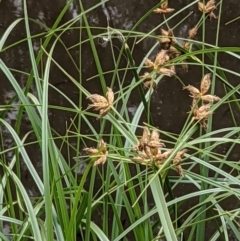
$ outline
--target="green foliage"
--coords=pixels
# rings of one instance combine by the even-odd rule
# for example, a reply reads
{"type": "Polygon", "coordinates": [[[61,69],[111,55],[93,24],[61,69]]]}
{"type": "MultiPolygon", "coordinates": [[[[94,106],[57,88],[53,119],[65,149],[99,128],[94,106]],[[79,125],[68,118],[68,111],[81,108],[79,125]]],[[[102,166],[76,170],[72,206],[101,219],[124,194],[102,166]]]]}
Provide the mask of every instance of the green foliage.
{"type": "MultiPolygon", "coordinates": [[[[182,41],[189,41],[190,47],[186,49],[176,43],[172,43],[181,53],[158,66],[152,67],[150,75],[154,77],[156,85],[162,81],[163,75],[159,74],[161,67],[169,70],[171,66],[180,66],[184,63],[190,66],[196,66],[201,69],[203,74],[212,73],[212,83],[210,88],[211,96],[215,92],[217,83],[221,83],[225,93],[217,103],[211,104],[210,112],[216,112],[224,105],[228,105],[234,126],[220,129],[214,130],[214,114],[208,116],[206,131],[192,117],[194,109],[190,109],[180,133],[172,133],[156,129],[151,110],[151,96],[154,91],[153,81],[144,93],[143,86],[144,79],[139,77],[145,59],[138,66],[134,59],[134,49],[139,42],[145,39],[159,40],[154,31],[160,27],[169,25],[170,20],[198,2],[194,1],[169,16],[164,14],[164,21],[148,33],[136,31],[137,27],[147,19],[155,9],[165,3],[155,6],[139,19],[130,31],[108,27],[104,28],[95,28],[89,24],[87,14],[97,8],[102,7],[103,1],[88,9],[79,1],[80,14],[71,20],[62,24],[62,20],[73,1],[68,1],[51,28],[29,18],[26,0],[22,2],[24,7],[24,18],[15,20],[7,29],[0,40],[0,53],[7,51],[23,42],[27,42],[32,69],[29,73],[19,72],[27,77],[25,88],[21,88],[13,73],[21,71],[16,69],[11,69],[0,59],[0,68],[17,95],[5,105],[1,106],[0,130],[7,129],[14,141],[14,147],[5,147],[2,131],[1,133],[0,161],[3,172],[0,188],[0,240],[42,240],[52,241],[77,240],[77,234],[85,241],[98,240],[104,241],[137,240],[159,240],[163,238],[169,241],[181,240],[190,241],[200,241],[205,240],[206,225],[209,220],[215,229],[209,240],[229,240],[229,231],[240,241],[238,222],[240,209],[226,210],[222,208],[222,201],[232,198],[239,199],[239,164],[228,158],[234,149],[239,146],[240,128],[237,123],[235,110],[239,111],[239,85],[233,86],[225,75],[240,77],[239,73],[218,64],[218,53],[224,53],[239,60],[240,47],[219,47],[219,39],[222,1],[218,4],[219,12],[218,19],[213,19],[217,24],[215,44],[205,43],[205,32],[208,22],[207,13],[200,18],[197,28],[202,28],[202,41],[175,38],[182,41]],[[90,46],[93,60],[98,74],[91,77],[88,82],[98,78],[102,89],[97,98],[105,98],[107,114],[98,121],[100,128],[92,124],[92,119],[98,117],[98,112],[83,107],[87,97],[94,95],[91,89],[86,89],[81,75],[83,47],[87,42],[90,46]],[[164,136],[165,147],[157,146],[159,157],[158,161],[143,152],[154,151],[149,145],[149,140],[141,141],[136,132],[144,127],[141,122],[142,117],[146,120],[145,127],[164,136]],[[51,66],[56,67],[74,87],[78,94],[78,103],[50,82],[51,66]],[[115,69],[104,73],[96,44],[99,39],[107,39],[115,69]],[[66,114],[75,115],[66,126],[65,134],[59,134],[51,123],[48,110],[59,110],[66,114]],[[75,78],[53,57],[58,44],[63,47],[72,61],[72,65],[79,74],[79,79],[75,78]],[[38,191],[38,195],[31,199],[23,184],[21,172],[21,160],[25,164],[38,191]],[[25,22],[26,38],[20,41],[7,46],[6,42],[13,30],[21,22],[25,22]],[[77,23],[79,32],[79,43],[68,48],[62,39],[63,34],[76,28],[77,23]],[[14,127],[4,120],[15,99],[19,99],[17,120],[14,127]],[[41,151],[41,175],[34,166],[27,150],[31,146],[41,151]],[[67,107],[49,104],[49,90],[54,91],[70,105],[67,107]],[[129,114],[127,106],[136,89],[140,101],[133,118],[129,114]],[[31,124],[31,130],[22,137],[21,128],[24,111],[31,124]],[[32,39],[41,36],[46,36],[36,57],[34,54],[32,39]],[[45,31],[35,36],[31,34],[29,22],[41,26],[45,31]],[[184,186],[195,189],[190,193],[185,193],[175,198],[174,193],[184,186]],[[228,152],[221,156],[215,148],[228,143],[228,152]],[[199,198],[197,203],[180,213],[181,208],[195,198],[199,198]],[[77,64],[71,55],[71,49],[79,49],[79,60],[77,64]],[[115,89],[113,102],[108,101],[107,87],[115,89]],[[79,165],[86,165],[80,179],[75,171],[79,165]],[[4,222],[10,223],[10,234],[6,235],[3,231],[4,222]],[[117,40],[121,46],[117,53],[113,43],[117,40]],[[9,162],[6,154],[11,151],[15,153],[9,162]],[[120,68],[120,63],[123,59],[127,62],[125,68],[120,68]],[[177,159],[178,154],[185,149],[189,151],[177,159]],[[35,95],[29,90],[33,85],[36,89],[35,95]],[[106,78],[106,74],[111,74],[110,84],[106,78]],[[174,147],[167,156],[163,157],[169,150],[169,146],[174,147]],[[137,145],[141,151],[131,151],[137,145]],[[133,79],[126,85],[129,74],[133,79]],[[176,170],[181,174],[180,163],[184,173],[181,177],[176,170]],[[83,32],[87,34],[87,39],[82,39],[83,32]],[[103,139],[107,146],[98,144],[103,139]],[[101,30],[99,34],[92,34],[96,30],[101,30]],[[68,149],[68,154],[63,153],[64,148],[68,149]],[[34,141],[27,139],[32,134],[34,141]],[[74,137],[76,145],[71,144],[74,137]],[[97,162],[106,164],[96,166],[97,162]],[[133,160],[139,156],[138,162],[133,160]],[[226,166],[230,171],[224,171],[226,166]],[[86,127],[89,131],[85,134],[86,127]]],[[[158,46],[157,42],[146,55],[146,59],[153,54],[158,46]]],[[[196,80],[196,88],[201,80],[196,80]]],[[[182,82],[176,73],[176,79],[182,82]]]]}

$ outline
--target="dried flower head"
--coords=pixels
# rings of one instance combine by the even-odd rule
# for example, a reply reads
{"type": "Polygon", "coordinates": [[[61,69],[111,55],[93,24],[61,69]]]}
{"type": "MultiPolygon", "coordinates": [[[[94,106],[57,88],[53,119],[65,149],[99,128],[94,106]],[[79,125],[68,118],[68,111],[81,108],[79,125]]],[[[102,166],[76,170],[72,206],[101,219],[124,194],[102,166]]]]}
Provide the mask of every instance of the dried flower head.
{"type": "Polygon", "coordinates": [[[189,30],[188,37],[189,39],[193,39],[195,37],[197,33],[197,27],[196,26],[194,27],[193,28],[189,30]]]}
{"type": "Polygon", "coordinates": [[[161,29],[161,35],[164,37],[160,37],[159,41],[161,46],[166,48],[167,50],[171,45],[172,44],[178,43],[177,42],[173,35],[173,31],[171,29],[167,30],[167,31],[162,28],[161,29]]]}
{"type": "Polygon", "coordinates": [[[205,5],[201,2],[198,2],[198,7],[199,11],[203,12],[204,13],[209,15],[210,19],[215,18],[216,20],[217,16],[212,12],[216,9],[215,2],[215,0],[209,0],[205,5]]]}
{"type": "Polygon", "coordinates": [[[167,62],[169,60],[169,56],[167,55],[167,51],[165,50],[161,50],[157,55],[155,59],[154,64],[155,68],[157,68],[163,66],[165,62],[167,62]]]}
{"type": "Polygon", "coordinates": [[[138,77],[141,79],[151,80],[153,77],[149,72],[146,72],[141,76],[138,77]]]}
{"type": "Polygon", "coordinates": [[[175,70],[176,69],[172,68],[167,69],[169,68],[163,68],[163,67],[159,69],[158,72],[160,74],[171,77],[172,76],[176,74],[175,71],[175,70]]]}
{"type": "Polygon", "coordinates": [[[210,112],[210,104],[206,104],[208,105],[202,105],[199,109],[196,105],[194,108],[193,113],[193,119],[199,121],[199,123],[203,128],[204,129],[206,130],[207,126],[206,121],[210,114],[211,116],[212,112],[211,110],[210,112]]]}
{"type": "Polygon", "coordinates": [[[173,160],[173,163],[175,166],[176,171],[180,174],[179,175],[183,176],[183,170],[180,164],[182,162],[183,156],[187,151],[187,149],[184,149],[178,152],[177,153],[173,160]]]}
{"type": "Polygon", "coordinates": [[[162,28],[159,30],[161,31],[161,35],[162,35],[166,37],[172,37],[173,35],[173,31],[170,29],[167,31],[162,28]]]}
{"type": "Polygon", "coordinates": [[[112,90],[112,89],[107,87],[106,97],[109,104],[110,105],[112,105],[114,101],[114,94],[112,90]]]}
{"type": "Polygon", "coordinates": [[[154,64],[150,59],[146,59],[145,62],[145,64],[148,68],[153,69],[154,69],[154,64]]]}
{"type": "Polygon", "coordinates": [[[145,63],[146,67],[147,67],[154,70],[159,74],[165,75],[167,76],[171,76],[175,74],[175,73],[174,69],[170,68],[170,69],[166,67],[162,67],[169,59],[169,57],[166,50],[161,50],[157,55],[154,62],[148,59],[145,60],[145,63]]]}
{"type": "Polygon", "coordinates": [[[144,127],[143,129],[143,133],[141,138],[138,142],[133,148],[133,150],[139,151],[143,151],[145,146],[146,146],[149,141],[150,136],[150,132],[147,127],[144,127]]]}
{"type": "Polygon", "coordinates": [[[94,104],[89,104],[89,108],[92,108],[97,111],[99,110],[100,112],[100,114],[98,118],[100,118],[106,115],[110,110],[112,104],[114,100],[114,94],[111,88],[107,88],[106,98],[102,96],[97,94],[93,94],[87,97],[87,99],[91,99],[89,100],[94,104]]]}
{"type": "Polygon", "coordinates": [[[91,148],[84,148],[83,151],[84,151],[88,154],[90,155],[94,155],[98,153],[98,149],[90,147],[91,148]]]}
{"type": "Polygon", "coordinates": [[[182,45],[183,49],[187,50],[187,52],[190,48],[190,42],[184,42],[182,45]]]}
{"type": "Polygon", "coordinates": [[[93,165],[96,166],[102,164],[104,164],[106,162],[108,153],[107,149],[106,144],[103,140],[104,139],[101,139],[98,144],[98,148],[84,148],[83,151],[84,151],[92,157],[97,159],[96,160],[93,165]]]}
{"type": "Polygon", "coordinates": [[[165,14],[173,12],[175,9],[171,8],[168,8],[168,1],[167,0],[163,2],[160,6],[160,8],[155,9],[154,12],[156,13],[165,14]]]}
{"type": "Polygon", "coordinates": [[[185,89],[189,91],[191,95],[189,96],[195,99],[198,99],[200,95],[201,94],[199,90],[191,85],[190,85],[183,87],[183,90],[185,90],[185,89]]]}
{"type": "Polygon", "coordinates": [[[148,143],[149,144],[147,144],[150,149],[152,155],[155,156],[159,153],[159,147],[166,146],[162,143],[161,142],[159,138],[159,133],[155,130],[153,130],[151,134],[150,139],[148,143]]]}
{"type": "Polygon", "coordinates": [[[150,161],[150,160],[143,158],[139,156],[135,156],[137,157],[133,157],[132,160],[133,162],[145,165],[147,165],[151,164],[150,161]]]}
{"type": "Polygon", "coordinates": [[[204,102],[211,103],[216,102],[220,100],[221,100],[218,96],[212,95],[205,95],[201,96],[202,101],[204,102]]]}
{"type": "Polygon", "coordinates": [[[170,58],[174,58],[177,57],[181,55],[181,52],[179,50],[172,46],[170,46],[169,50],[168,48],[168,54],[172,57],[170,58]]]}
{"type": "Polygon", "coordinates": [[[144,80],[143,85],[145,89],[146,87],[146,89],[151,87],[151,85],[153,89],[156,90],[157,88],[157,84],[155,80],[155,77],[147,72],[145,72],[144,75],[140,76],[139,77],[144,80]]]}
{"type": "Polygon", "coordinates": [[[166,14],[170,13],[174,11],[176,10],[173,8],[168,8],[164,9],[160,8],[156,8],[153,12],[155,13],[166,14]]]}
{"type": "Polygon", "coordinates": [[[178,152],[177,153],[173,160],[173,164],[177,165],[181,163],[183,156],[187,151],[187,149],[184,149],[178,152]]]}
{"type": "Polygon", "coordinates": [[[210,77],[211,79],[211,74],[207,74],[202,78],[200,87],[201,95],[203,95],[209,90],[211,83],[211,81],[210,77]]]}
{"type": "Polygon", "coordinates": [[[162,161],[161,154],[161,147],[165,146],[161,141],[159,137],[159,132],[158,134],[157,130],[154,130],[150,133],[149,129],[146,127],[144,127],[143,132],[143,134],[141,138],[133,149],[134,150],[138,152],[138,156],[142,158],[143,159],[149,160],[149,162],[153,163],[153,161],[156,165],[156,161],[159,161],[159,157],[162,161]]]}
{"type": "Polygon", "coordinates": [[[210,81],[211,74],[207,74],[202,78],[200,86],[200,90],[196,88],[191,85],[189,85],[183,88],[183,89],[187,89],[190,93],[192,98],[196,100],[200,98],[203,102],[212,103],[220,100],[220,98],[214,95],[205,95],[206,93],[209,89],[211,84],[211,79],[210,81]]]}

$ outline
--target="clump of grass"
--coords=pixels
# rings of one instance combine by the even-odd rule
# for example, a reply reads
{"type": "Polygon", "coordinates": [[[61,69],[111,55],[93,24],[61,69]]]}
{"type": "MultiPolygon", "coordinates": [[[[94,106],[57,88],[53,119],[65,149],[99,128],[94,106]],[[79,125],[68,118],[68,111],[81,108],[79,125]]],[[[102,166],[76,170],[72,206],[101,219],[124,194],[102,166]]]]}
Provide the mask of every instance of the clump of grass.
{"type": "MultiPolygon", "coordinates": [[[[214,0],[203,2],[194,1],[179,10],[171,8],[170,1],[162,1],[147,12],[135,25],[131,31],[109,28],[103,28],[104,33],[93,35],[94,27],[89,25],[86,15],[94,9],[102,6],[102,2],[86,10],[79,0],[80,14],[70,21],[60,26],[61,20],[73,1],[67,3],[51,29],[44,26],[46,39],[40,49],[37,57],[34,56],[32,41],[35,36],[31,36],[26,1],[24,1],[24,19],[27,37],[21,41],[28,43],[32,69],[31,73],[22,73],[28,77],[26,87],[22,89],[13,73],[20,71],[9,67],[0,59],[0,67],[6,79],[12,86],[20,103],[16,126],[12,127],[4,119],[12,103],[11,101],[5,106],[1,106],[1,126],[8,130],[14,142],[13,148],[1,145],[0,155],[3,174],[0,189],[1,212],[0,235],[3,240],[9,240],[8,235],[15,240],[46,240],[51,241],[78,240],[79,235],[84,241],[97,240],[105,241],[134,240],[156,240],[165,239],[169,241],[186,240],[206,240],[205,228],[208,221],[212,221],[214,229],[208,240],[228,240],[230,230],[238,238],[239,234],[237,222],[239,214],[239,208],[226,210],[222,205],[222,201],[232,198],[239,199],[239,176],[232,173],[239,171],[238,162],[233,162],[230,157],[232,150],[239,147],[240,130],[235,117],[233,103],[240,109],[238,104],[239,86],[232,86],[225,75],[225,71],[239,77],[239,74],[218,64],[218,53],[223,52],[238,59],[239,48],[218,47],[222,1],[219,5],[219,17],[215,16],[216,5],[214,0]],[[168,85],[177,80],[182,81],[178,75],[178,64],[187,70],[187,66],[196,66],[202,69],[202,79],[198,90],[198,83],[183,85],[183,89],[189,90],[192,100],[192,110],[186,119],[180,133],[171,133],[158,128],[152,121],[151,102],[153,91],[161,91],[161,80],[166,77],[168,85]],[[78,73],[82,73],[82,47],[86,42],[90,44],[100,83],[103,95],[96,94],[85,88],[80,74],[78,79],[70,74],[53,56],[57,44],[61,44],[71,58],[78,73]],[[187,38],[182,39],[175,35],[175,27],[169,28],[170,19],[194,5],[203,13],[202,18],[189,30],[187,38]],[[51,65],[54,64],[79,93],[79,104],[74,103],[71,97],[50,83],[51,65]],[[129,39],[144,38],[155,38],[156,43],[138,67],[134,60],[134,47],[129,47],[129,39]],[[140,33],[135,30],[153,12],[163,14],[163,20],[158,27],[162,33],[160,37],[150,33],[140,33]],[[97,38],[106,38],[114,66],[112,71],[105,73],[95,45],[97,38]],[[66,125],[66,134],[59,134],[51,124],[48,110],[60,110],[73,116],[66,125]],[[228,104],[234,126],[227,128],[213,129],[214,115],[224,104],[228,104]],[[67,49],[61,37],[65,32],[75,30],[75,23],[79,23],[79,32],[86,28],[87,40],[80,34],[79,43],[67,49]],[[24,161],[38,192],[34,198],[30,198],[23,184],[20,161],[24,161]],[[42,176],[37,172],[27,151],[28,147],[34,144],[41,153],[42,176]],[[210,20],[217,22],[216,41],[213,46],[205,42],[205,28],[210,20]],[[126,111],[135,88],[139,90],[140,100],[133,117],[126,111]],[[67,101],[70,107],[51,105],[49,101],[49,89],[55,90],[61,98],[67,101]],[[31,132],[22,134],[19,130],[23,119],[23,110],[31,123],[31,132]],[[226,93],[220,98],[214,95],[217,81],[222,83],[226,93]],[[194,186],[194,191],[190,194],[184,192],[174,198],[174,193],[184,186],[194,186]],[[69,50],[78,47],[80,65],[75,63],[69,50]],[[193,197],[199,199],[197,204],[180,213],[183,204],[189,205],[193,197]],[[228,151],[223,155],[216,150],[219,146],[228,144],[228,151]],[[194,41],[198,28],[202,28],[203,35],[201,41],[194,41]],[[2,222],[8,222],[10,230],[9,235],[4,234],[2,222]],[[84,165],[84,170],[79,178],[75,172],[78,165],[84,165]],[[153,61],[149,59],[157,46],[161,48],[153,61]],[[116,56],[114,40],[120,40],[119,52],[116,56]],[[143,127],[140,121],[142,115],[149,121],[143,127]],[[138,128],[143,128],[143,134],[139,139],[137,133],[138,128]],[[36,85],[36,94],[31,93],[29,88],[36,85]],[[120,68],[120,63],[127,58],[125,68],[120,68]],[[10,151],[15,151],[10,161],[7,156],[10,151]],[[112,74],[111,80],[106,81],[105,74],[112,74]],[[126,82],[130,72],[133,76],[131,82],[126,82]],[[88,107],[84,108],[86,98],[91,102],[88,107]],[[35,140],[27,141],[30,134],[34,136],[35,140]],[[96,116],[100,126],[93,125],[96,116]],[[71,161],[73,157],[80,161],[76,164],[71,161]],[[140,74],[143,68],[151,71],[140,74]],[[142,89],[142,83],[147,90],[145,94],[142,89]],[[226,171],[222,166],[227,166],[230,172],[226,171]],[[14,198],[13,191],[17,194],[14,198]]],[[[6,41],[13,29],[23,19],[17,19],[6,31],[0,41],[0,51],[3,52],[19,44],[6,46],[6,41]]],[[[187,72],[185,76],[187,82],[187,72]]]]}

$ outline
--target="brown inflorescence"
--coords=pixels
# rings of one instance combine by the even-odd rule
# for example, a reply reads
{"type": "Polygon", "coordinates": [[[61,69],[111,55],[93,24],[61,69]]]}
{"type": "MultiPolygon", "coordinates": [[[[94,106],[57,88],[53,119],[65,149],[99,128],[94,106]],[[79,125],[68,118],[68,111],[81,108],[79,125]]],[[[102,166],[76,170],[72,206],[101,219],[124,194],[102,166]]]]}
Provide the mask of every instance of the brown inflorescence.
{"type": "Polygon", "coordinates": [[[98,144],[98,147],[96,148],[91,148],[93,147],[88,148],[84,148],[83,151],[84,151],[92,157],[97,159],[95,160],[93,165],[96,166],[102,164],[102,165],[106,162],[108,153],[107,149],[106,144],[103,140],[104,139],[101,139],[98,144]]]}
{"type": "MultiPolygon", "coordinates": [[[[170,149],[164,152],[162,152],[161,148],[166,146],[162,143],[159,137],[159,134],[157,130],[152,130],[152,132],[150,132],[148,128],[144,127],[142,136],[138,142],[133,148],[133,150],[137,152],[137,156],[133,157],[132,160],[134,162],[145,165],[149,165],[149,166],[153,165],[157,167],[161,167],[162,164],[169,158],[173,151],[173,149],[170,149]]],[[[173,165],[174,163],[176,169],[179,174],[183,175],[183,173],[180,165],[183,155],[186,151],[185,148],[184,150],[177,152],[177,153],[173,159],[173,165]]]]}
{"type": "Polygon", "coordinates": [[[206,14],[211,18],[209,19],[215,18],[216,20],[217,16],[212,12],[216,9],[215,0],[209,0],[207,3],[203,4],[203,3],[199,1],[198,4],[198,9],[202,12],[206,14]]]}
{"type": "Polygon", "coordinates": [[[164,1],[160,6],[160,8],[157,8],[153,11],[154,13],[167,14],[172,12],[176,9],[172,8],[169,8],[168,5],[168,0],[164,1]]]}
{"type": "Polygon", "coordinates": [[[92,94],[87,97],[88,100],[89,98],[92,103],[93,104],[89,104],[89,108],[92,108],[97,111],[99,110],[100,111],[100,115],[99,115],[98,119],[101,118],[107,114],[110,110],[112,103],[113,105],[114,98],[114,94],[111,88],[107,88],[106,98],[100,95],[96,94],[92,94]]]}
{"type": "Polygon", "coordinates": [[[206,94],[210,88],[211,82],[211,74],[207,74],[202,78],[200,86],[200,90],[195,87],[194,88],[191,84],[183,88],[189,91],[191,95],[189,96],[193,98],[193,99],[192,107],[193,119],[198,121],[201,126],[205,129],[207,128],[206,120],[212,113],[212,111],[210,111],[211,103],[221,100],[218,96],[208,94],[207,96],[206,94]],[[200,99],[203,103],[199,108],[198,103],[198,102],[200,99]]]}

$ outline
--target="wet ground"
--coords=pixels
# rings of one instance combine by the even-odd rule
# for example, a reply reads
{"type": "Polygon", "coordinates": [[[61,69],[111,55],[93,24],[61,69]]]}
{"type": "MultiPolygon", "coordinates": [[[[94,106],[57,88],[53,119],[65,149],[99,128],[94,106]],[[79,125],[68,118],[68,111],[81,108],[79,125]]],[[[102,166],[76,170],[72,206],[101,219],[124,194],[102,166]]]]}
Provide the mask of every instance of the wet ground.
{"type": "MultiPolygon", "coordinates": [[[[179,68],[177,77],[163,77],[158,86],[158,90],[153,93],[151,103],[154,125],[163,130],[175,133],[179,133],[187,117],[191,100],[186,91],[182,91],[183,84],[199,84],[201,79],[201,68],[194,66],[189,66],[188,74],[179,68]]],[[[157,4],[157,0],[111,0],[88,13],[88,20],[90,25],[96,27],[91,32],[98,34],[105,31],[97,28],[109,26],[116,29],[130,30],[143,15],[157,4]]],[[[219,46],[240,46],[240,20],[227,25],[225,24],[239,15],[240,4],[238,0],[223,1],[222,13],[220,25],[219,46]]],[[[192,3],[192,5],[170,20],[168,24],[172,28],[189,15],[174,31],[175,37],[186,38],[189,30],[197,23],[201,16],[197,8],[196,1],[187,0],[169,1],[176,10],[184,8],[187,4],[192,3]]],[[[57,0],[29,1],[28,5],[29,17],[51,27],[67,1],[57,0]]],[[[0,56],[8,67],[29,73],[31,66],[27,43],[25,42],[0,53],[0,56]]],[[[84,87],[92,93],[98,93],[102,90],[97,77],[88,81],[84,81],[98,74],[97,73],[89,43],[84,43],[82,47],[82,71],[81,76],[84,87]]],[[[22,0],[3,0],[0,4],[0,37],[15,19],[23,17],[22,0]]],[[[76,103],[78,103],[78,96],[74,86],[59,69],[53,66],[51,70],[50,82],[62,91],[76,103]]],[[[97,49],[104,73],[114,69],[110,45],[106,39],[95,39],[97,49]]],[[[79,79],[79,74],[63,45],[58,45],[53,56],[57,62],[64,67],[67,72],[76,79],[79,79]]],[[[50,116],[51,124],[59,134],[64,134],[66,130],[66,124],[73,118],[73,114],[51,109],[50,116]]],[[[150,14],[135,30],[146,34],[156,28],[153,34],[159,34],[160,24],[164,18],[157,14],[150,14]]],[[[233,126],[232,120],[228,105],[222,105],[214,115],[213,129],[233,126]]],[[[157,41],[153,38],[146,38],[134,46],[133,56],[137,67],[141,62],[147,53],[157,41]]],[[[88,38],[86,32],[82,31],[80,36],[79,29],[67,31],[61,38],[68,49],[79,42],[79,37],[83,40],[88,38]]],[[[7,103],[15,94],[10,84],[2,73],[0,73],[0,103],[7,103]]],[[[239,60],[223,53],[218,56],[219,64],[234,71],[238,71],[240,64],[239,60]]],[[[217,20],[207,20],[206,31],[206,43],[215,44],[216,38],[217,20]]],[[[6,46],[24,38],[25,34],[24,22],[22,22],[13,30],[7,42],[6,46]]],[[[60,96],[54,90],[50,89],[49,101],[53,105],[69,106],[65,99],[60,96]]],[[[80,11],[77,2],[73,2],[63,19],[62,23],[77,17],[80,11]]],[[[32,146],[28,150],[35,166],[41,174],[41,157],[37,155],[38,150],[32,146]]],[[[134,92],[128,104],[128,110],[133,116],[140,100],[138,93],[134,92]]],[[[27,173],[27,168],[23,165],[23,173],[25,169],[25,184],[30,195],[36,195],[36,187],[29,185],[31,178],[27,173]]],[[[8,112],[6,119],[10,124],[14,125],[18,111],[17,107],[8,112]]],[[[85,11],[101,1],[96,0],[82,0],[85,11]]],[[[70,53],[74,61],[79,62],[79,47],[71,48],[70,53]]],[[[23,88],[27,79],[25,75],[15,72],[14,75],[23,88]]],[[[44,37],[33,39],[34,52],[38,52],[44,37]]],[[[192,187],[180,186],[175,196],[179,196],[191,191],[192,187]]],[[[226,72],[229,82],[234,86],[239,84],[239,78],[226,72]]],[[[45,30],[32,22],[31,27],[32,36],[45,30]]],[[[22,134],[29,132],[30,126],[26,117],[21,128],[22,134]]],[[[234,150],[228,159],[236,161],[240,158],[240,151],[234,150]]],[[[9,147],[13,144],[7,132],[3,130],[5,137],[4,144],[9,147]]],[[[225,95],[222,86],[219,82],[215,94],[219,96],[225,95]]],[[[228,209],[233,209],[239,207],[239,202],[227,202],[228,209]]],[[[131,72],[122,85],[127,86],[132,80],[131,72]]],[[[116,50],[121,47],[121,41],[115,38],[114,43],[116,50]]],[[[217,152],[225,154],[228,146],[222,146],[217,152]]],[[[107,86],[110,85],[112,77],[110,73],[106,77],[107,86]]],[[[118,68],[126,68],[126,61],[122,60],[118,68]]],[[[235,112],[236,122],[240,124],[240,114],[235,112]]],[[[149,58],[153,58],[159,49],[156,48],[149,58]]],[[[196,40],[201,40],[202,31],[199,31],[196,40]]],[[[93,125],[99,126],[96,120],[91,119],[93,125]]],[[[87,102],[84,102],[82,108],[87,107],[87,102]]],[[[129,43],[130,48],[133,43],[132,38],[129,43]]],[[[83,128],[86,134],[88,132],[87,128],[83,128]]],[[[9,152],[9,159],[13,153],[9,152]]],[[[190,208],[186,205],[183,209],[190,208]]],[[[31,91],[35,92],[34,86],[31,91]]],[[[194,204],[189,202],[189,206],[194,204]]]]}

